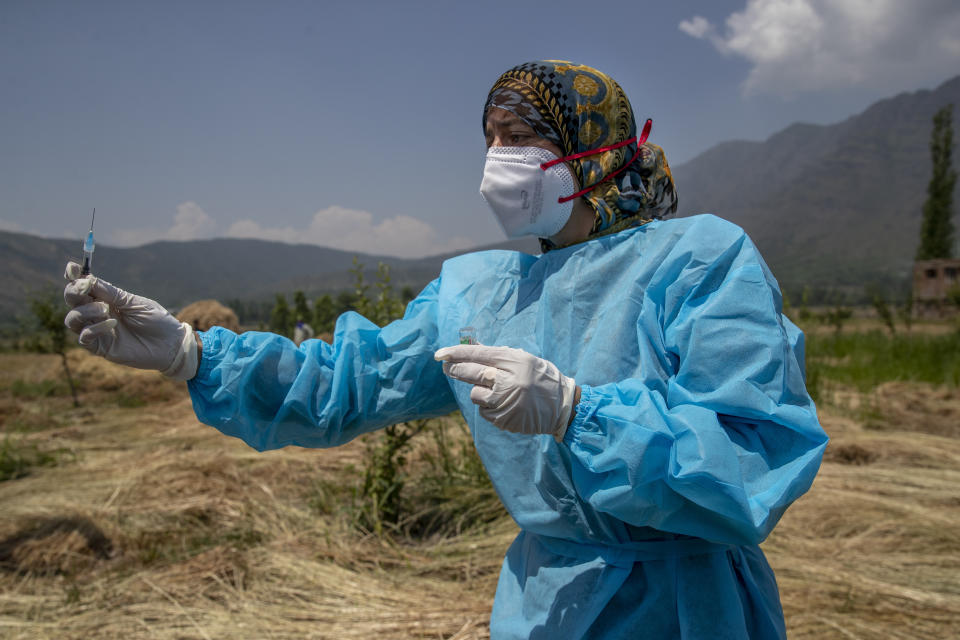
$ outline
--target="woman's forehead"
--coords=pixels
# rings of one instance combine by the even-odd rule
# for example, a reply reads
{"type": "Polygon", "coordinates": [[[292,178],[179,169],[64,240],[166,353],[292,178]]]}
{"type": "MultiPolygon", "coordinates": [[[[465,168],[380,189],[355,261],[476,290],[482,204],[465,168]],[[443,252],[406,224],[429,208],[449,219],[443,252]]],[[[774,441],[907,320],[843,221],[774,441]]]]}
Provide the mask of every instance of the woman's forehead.
{"type": "Polygon", "coordinates": [[[510,125],[519,124],[530,129],[530,125],[515,114],[508,110],[494,106],[492,106],[488,111],[486,120],[488,127],[492,125],[510,125]]]}

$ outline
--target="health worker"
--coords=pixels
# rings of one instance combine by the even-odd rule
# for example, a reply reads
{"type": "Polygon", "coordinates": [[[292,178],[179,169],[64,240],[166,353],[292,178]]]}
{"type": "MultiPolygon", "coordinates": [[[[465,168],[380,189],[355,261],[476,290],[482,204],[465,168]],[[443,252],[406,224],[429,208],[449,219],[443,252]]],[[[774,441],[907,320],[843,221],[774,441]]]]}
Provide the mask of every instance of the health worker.
{"type": "Polygon", "coordinates": [[[514,66],[496,81],[482,110],[487,153],[480,191],[508,236],[534,235],[541,239],[541,256],[501,250],[470,253],[445,261],[440,274],[407,306],[404,316],[382,328],[351,311],[338,318],[332,344],[308,339],[299,346],[276,334],[219,329],[196,333],[157,304],[94,277],[79,278],[79,266],[67,265],[68,324],[85,348],[110,360],[186,379],[198,419],[261,450],[287,446],[332,447],[393,423],[462,411],[500,499],[521,529],[503,561],[490,621],[491,638],[784,639],[784,619],[773,573],[759,547],[788,507],[811,486],[827,441],[804,383],[803,335],[782,313],[779,286],[743,230],[710,214],[662,220],[677,209],[677,195],[663,150],[647,141],[650,122],[638,131],[630,103],[618,84],[595,68],[549,59],[514,66]],[[458,344],[458,331],[473,326],[480,344],[458,344]]]}

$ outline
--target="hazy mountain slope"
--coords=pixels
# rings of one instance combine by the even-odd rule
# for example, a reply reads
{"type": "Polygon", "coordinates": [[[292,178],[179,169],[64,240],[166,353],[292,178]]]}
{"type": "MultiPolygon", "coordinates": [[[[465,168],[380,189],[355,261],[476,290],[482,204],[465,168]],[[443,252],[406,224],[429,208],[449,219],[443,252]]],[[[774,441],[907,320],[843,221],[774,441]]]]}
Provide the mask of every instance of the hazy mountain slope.
{"type": "Polygon", "coordinates": [[[835,287],[858,293],[867,282],[906,283],[916,247],[927,181],[931,173],[929,141],[933,113],[948,103],[960,106],[960,76],[931,91],[905,93],[876,103],[862,113],[838,124],[824,126],[796,124],[762,142],[730,142],[719,145],[674,170],[681,199],[681,215],[711,211],[746,228],[785,287],[797,290],[805,284],[823,288],[835,287]]]}
{"type": "MultiPolygon", "coordinates": [[[[94,272],[127,289],[155,299],[174,309],[202,297],[256,299],[269,297],[276,293],[302,289],[309,293],[335,291],[352,286],[354,278],[349,272],[354,255],[372,272],[380,261],[391,266],[392,281],[398,288],[409,285],[417,290],[438,275],[443,260],[453,254],[414,259],[403,259],[355,253],[311,245],[298,245],[243,239],[217,239],[191,242],[158,242],[135,248],[97,247],[94,261],[94,272]]],[[[0,232],[0,253],[9,275],[8,286],[0,290],[0,324],[11,324],[17,315],[26,311],[24,298],[45,287],[61,289],[63,268],[67,260],[80,258],[81,240],[48,239],[19,233],[0,232]]],[[[536,251],[536,242],[532,238],[501,243],[487,247],[536,251]]]]}

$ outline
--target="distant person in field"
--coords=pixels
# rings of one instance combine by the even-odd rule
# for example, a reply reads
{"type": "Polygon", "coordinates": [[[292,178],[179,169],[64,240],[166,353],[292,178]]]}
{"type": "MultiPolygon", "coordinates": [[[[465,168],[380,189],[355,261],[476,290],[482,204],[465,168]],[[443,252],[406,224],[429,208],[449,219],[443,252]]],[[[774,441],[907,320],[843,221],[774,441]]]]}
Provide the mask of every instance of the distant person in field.
{"type": "Polygon", "coordinates": [[[293,339],[295,344],[299,346],[303,341],[314,338],[314,329],[302,319],[297,321],[294,330],[294,335],[293,339]]]}
{"type": "Polygon", "coordinates": [[[597,69],[561,61],[535,61],[510,69],[494,83],[482,112],[487,155],[480,191],[508,236],[539,236],[542,255],[499,250],[470,253],[445,261],[440,274],[407,307],[404,317],[381,328],[352,311],[338,317],[333,344],[308,339],[299,346],[276,334],[213,329],[195,333],[154,302],[67,267],[68,324],[84,347],[113,361],[187,380],[198,419],[261,450],[287,446],[332,447],[393,423],[462,411],[500,498],[521,529],[503,562],[490,622],[492,638],[784,639],[785,625],[774,575],[759,547],[789,505],[810,487],[827,441],[805,387],[802,333],[781,313],[781,291],[753,244],[740,228],[708,214],[663,220],[677,209],[677,192],[662,148],[646,141],[650,122],[639,132],[630,103],[618,84],[597,69]],[[479,344],[459,344],[459,330],[473,326],[479,344]]]}

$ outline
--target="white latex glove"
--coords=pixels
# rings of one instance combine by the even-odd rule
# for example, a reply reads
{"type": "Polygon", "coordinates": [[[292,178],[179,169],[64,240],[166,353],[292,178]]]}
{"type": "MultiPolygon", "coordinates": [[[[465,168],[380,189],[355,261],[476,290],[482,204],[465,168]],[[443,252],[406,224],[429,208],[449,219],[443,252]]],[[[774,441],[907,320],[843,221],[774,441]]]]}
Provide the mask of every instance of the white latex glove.
{"type": "Polygon", "coordinates": [[[79,335],[79,344],[92,353],[113,362],[141,369],[154,369],[173,379],[188,380],[195,377],[198,365],[197,341],[191,326],[180,322],[164,308],[153,300],[129,293],[91,275],[82,277],[80,264],[69,262],[65,271],[65,278],[69,281],[64,290],[64,300],[71,309],[64,318],[66,326],[79,335]]]}
{"type": "Polygon", "coordinates": [[[510,432],[529,434],[551,434],[558,442],[562,440],[573,410],[576,387],[575,380],[562,374],[554,364],[516,348],[479,345],[456,345],[438,350],[435,354],[435,359],[444,361],[443,368],[445,374],[455,379],[475,385],[471,391],[471,400],[480,407],[479,414],[499,428],[510,432]]]}

